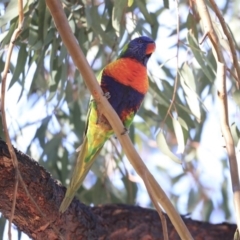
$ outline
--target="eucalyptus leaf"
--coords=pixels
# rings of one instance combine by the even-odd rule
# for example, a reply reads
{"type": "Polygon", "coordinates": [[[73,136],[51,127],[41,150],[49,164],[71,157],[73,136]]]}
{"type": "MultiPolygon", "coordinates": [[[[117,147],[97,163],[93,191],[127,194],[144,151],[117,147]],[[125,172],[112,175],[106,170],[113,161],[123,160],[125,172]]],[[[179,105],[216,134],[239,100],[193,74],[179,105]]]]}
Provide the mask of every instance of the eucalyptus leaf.
{"type": "Polygon", "coordinates": [[[25,66],[27,59],[28,53],[26,48],[28,47],[24,44],[22,44],[19,50],[18,54],[17,63],[12,77],[11,81],[9,85],[9,90],[12,87],[15,82],[19,81],[20,74],[23,74],[25,70],[25,66]]]}
{"type": "Polygon", "coordinates": [[[199,122],[201,119],[201,112],[199,102],[199,98],[196,93],[196,86],[194,76],[192,72],[187,64],[184,64],[180,71],[180,79],[181,85],[183,89],[186,96],[186,100],[192,113],[198,120],[199,122]]]}
{"type": "Polygon", "coordinates": [[[172,121],[174,129],[175,134],[177,139],[178,145],[178,149],[177,153],[179,153],[183,154],[185,146],[184,136],[183,131],[181,125],[177,119],[172,118],[172,121]]]}
{"type": "Polygon", "coordinates": [[[206,58],[204,54],[199,47],[199,43],[198,45],[197,41],[194,36],[191,32],[188,32],[187,37],[188,42],[194,56],[198,62],[201,67],[202,70],[206,76],[209,80],[211,82],[213,82],[215,75],[210,71],[209,70],[206,64],[206,58]]]}
{"type": "Polygon", "coordinates": [[[164,6],[165,8],[169,8],[169,1],[167,0],[163,0],[164,6]]]}
{"type": "Polygon", "coordinates": [[[172,160],[177,163],[181,164],[181,160],[174,155],[171,151],[166,141],[164,134],[160,131],[158,135],[157,136],[157,142],[158,146],[162,153],[169,157],[172,160]]]}
{"type": "Polygon", "coordinates": [[[124,21],[124,11],[125,11],[127,6],[129,3],[129,1],[127,0],[120,0],[122,1],[115,0],[114,3],[112,15],[112,24],[116,31],[119,32],[120,32],[120,24],[121,26],[123,19],[124,21]]]}
{"type": "Polygon", "coordinates": [[[240,91],[238,90],[236,90],[232,95],[232,97],[236,104],[240,107],[240,91]]]}

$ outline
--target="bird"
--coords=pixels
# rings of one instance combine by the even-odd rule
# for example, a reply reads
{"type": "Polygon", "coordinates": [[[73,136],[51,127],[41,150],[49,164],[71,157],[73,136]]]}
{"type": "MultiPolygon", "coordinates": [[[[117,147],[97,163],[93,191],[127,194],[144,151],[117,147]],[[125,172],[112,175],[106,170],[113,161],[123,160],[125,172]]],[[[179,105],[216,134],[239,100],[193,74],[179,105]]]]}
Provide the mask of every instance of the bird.
{"type": "MultiPolygon", "coordinates": [[[[124,126],[126,131],[130,126],[148,90],[149,82],[148,83],[147,65],[148,61],[156,47],[155,41],[146,36],[141,36],[132,40],[124,46],[118,58],[114,61],[106,65],[100,73],[98,77],[98,81],[102,89],[104,96],[106,96],[109,102],[118,115],[124,126]]],[[[101,113],[98,108],[96,101],[91,97],[87,119],[84,139],[79,151],[75,166],[73,170],[72,176],[64,198],[60,206],[59,212],[63,213],[67,210],[73,199],[75,194],[82,183],[103,146],[106,141],[112,136],[114,132],[106,118],[101,113]]]]}

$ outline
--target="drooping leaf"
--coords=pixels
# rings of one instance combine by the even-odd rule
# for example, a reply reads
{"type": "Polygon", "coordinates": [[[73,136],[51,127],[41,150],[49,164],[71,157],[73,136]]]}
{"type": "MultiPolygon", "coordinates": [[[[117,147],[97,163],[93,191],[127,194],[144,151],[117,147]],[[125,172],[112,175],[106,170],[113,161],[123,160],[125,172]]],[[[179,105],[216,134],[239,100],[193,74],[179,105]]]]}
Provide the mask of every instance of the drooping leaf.
{"type": "Polygon", "coordinates": [[[45,139],[46,141],[45,137],[48,125],[50,120],[51,120],[51,116],[49,116],[43,119],[41,124],[39,128],[37,130],[33,139],[34,141],[34,139],[38,139],[41,147],[44,148],[45,146],[45,139]]]}
{"type": "Polygon", "coordinates": [[[182,68],[180,70],[180,79],[181,85],[183,89],[185,94],[186,100],[192,113],[198,120],[199,122],[201,119],[201,112],[198,97],[196,92],[196,88],[194,76],[192,72],[187,64],[184,64],[182,68]]]}
{"type": "Polygon", "coordinates": [[[240,105],[240,91],[238,90],[236,90],[232,95],[232,97],[235,102],[239,107],[240,105]]]}
{"type": "Polygon", "coordinates": [[[164,7],[168,9],[169,9],[169,1],[167,0],[163,0],[164,7]]]}
{"type": "Polygon", "coordinates": [[[238,129],[236,123],[231,124],[231,128],[230,126],[232,136],[233,138],[234,144],[236,148],[237,145],[239,140],[240,134],[238,129]]]}
{"type": "Polygon", "coordinates": [[[151,25],[153,24],[153,20],[151,15],[148,10],[146,4],[142,1],[136,1],[136,3],[139,8],[141,12],[144,16],[147,22],[151,25]]]}
{"type": "Polygon", "coordinates": [[[41,155],[40,158],[41,161],[45,155],[47,158],[47,160],[52,160],[47,162],[46,164],[50,164],[51,165],[58,160],[58,149],[62,140],[62,135],[63,134],[59,133],[54,136],[53,137],[52,139],[48,141],[44,148],[44,150],[41,155]]]}
{"type": "Polygon", "coordinates": [[[135,0],[128,0],[128,7],[131,7],[133,5],[134,1],[135,0]]]}
{"type": "Polygon", "coordinates": [[[11,20],[9,19],[12,19],[18,16],[18,1],[16,0],[11,0],[8,4],[8,6],[7,6],[5,14],[2,16],[0,16],[0,27],[1,27],[6,24],[11,20]]]}
{"type": "Polygon", "coordinates": [[[206,64],[206,58],[204,54],[199,47],[199,43],[198,45],[197,41],[194,36],[191,32],[188,32],[187,37],[188,42],[194,56],[201,67],[202,70],[206,76],[209,80],[212,83],[215,77],[215,76],[209,69],[206,64]]]}
{"type": "Polygon", "coordinates": [[[209,221],[211,214],[214,208],[214,207],[213,203],[211,199],[208,199],[204,201],[204,206],[205,206],[202,213],[203,217],[203,219],[206,219],[204,220],[209,221]]]}
{"type": "Polygon", "coordinates": [[[114,3],[112,15],[112,24],[117,33],[121,32],[120,31],[120,27],[122,23],[123,20],[124,22],[124,14],[126,10],[126,8],[129,3],[129,1],[127,0],[120,0],[122,1],[115,0],[114,3]]]}
{"type": "Polygon", "coordinates": [[[177,139],[178,145],[178,149],[177,153],[181,153],[181,155],[184,151],[185,145],[183,131],[181,126],[178,120],[173,118],[172,117],[172,121],[174,129],[175,134],[177,139]]]}
{"type": "Polygon", "coordinates": [[[169,157],[172,160],[177,163],[180,163],[181,165],[181,160],[174,155],[171,151],[166,141],[164,134],[160,131],[158,135],[157,136],[157,142],[158,146],[162,153],[169,157]]]}
{"type": "Polygon", "coordinates": [[[13,72],[13,76],[9,85],[9,90],[12,87],[15,82],[19,80],[20,74],[22,74],[25,70],[25,66],[27,59],[28,54],[27,49],[27,48],[26,44],[22,44],[19,50],[18,55],[17,62],[14,73],[13,72]]]}
{"type": "Polygon", "coordinates": [[[3,238],[5,225],[6,223],[6,219],[2,216],[4,215],[1,215],[0,220],[0,239],[5,239],[3,238]]]}
{"type": "Polygon", "coordinates": [[[201,201],[200,194],[202,194],[198,191],[195,191],[192,187],[188,195],[188,202],[187,204],[188,212],[192,212],[200,201],[201,201]]]}

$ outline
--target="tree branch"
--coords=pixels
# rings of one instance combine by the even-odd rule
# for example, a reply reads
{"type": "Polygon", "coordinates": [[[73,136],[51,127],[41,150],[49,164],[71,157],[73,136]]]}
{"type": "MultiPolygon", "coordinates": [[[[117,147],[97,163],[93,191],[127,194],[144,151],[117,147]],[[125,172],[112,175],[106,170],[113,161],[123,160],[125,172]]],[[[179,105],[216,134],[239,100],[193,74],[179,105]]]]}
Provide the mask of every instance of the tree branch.
{"type": "MultiPolygon", "coordinates": [[[[34,204],[29,198],[26,192],[20,184],[17,193],[16,209],[13,222],[20,230],[24,232],[31,238],[35,240],[40,240],[45,239],[56,240],[60,238],[59,232],[64,240],[81,239],[113,239],[124,240],[128,239],[135,240],[163,240],[163,237],[160,219],[156,211],[127,205],[120,204],[97,206],[92,208],[85,205],[80,202],[75,198],[67,211],[63,214],[59,214],[59,207],[65,193],[66,189],[53,179],[47,171],[35,161],[28,156],[19,151],[15,150],[18,161],[19,169],[30,194],[41,209],[45,217],[39,213],[34,204]]],[[[7,219],[10,215],[12,200],[12,190],[14,183],[14,170],[6,143],[0,139],[0,210],[7,219]]],[[[232,239],[236,228],[235,224],[220,224],[214,225],[207,223],[192,220],[189,218],[183,218],[184,222],[192,232],[194,239],[202,239],[215,240],[219,240],[232,239]]],[[[176,240],[180,239],[174,227],[167,216],[166,217],[170,240],[176,240]]]]}

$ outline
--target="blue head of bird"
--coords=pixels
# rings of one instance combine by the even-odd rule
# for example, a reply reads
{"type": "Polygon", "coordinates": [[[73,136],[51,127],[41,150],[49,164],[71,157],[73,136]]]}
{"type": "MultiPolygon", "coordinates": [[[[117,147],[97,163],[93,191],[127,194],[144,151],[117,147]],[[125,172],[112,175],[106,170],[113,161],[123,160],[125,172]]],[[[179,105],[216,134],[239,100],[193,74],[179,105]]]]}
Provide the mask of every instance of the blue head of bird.
{"type": "Polygon", "coordinates": [[[150,38],[145,36],[141,36],[132,40],[127,44],[124,46],[119,58],[132,58],[143,64],[145,67],[150,57],[154,51],[156,47],[156,45],[154,41],[150,38]]]}

